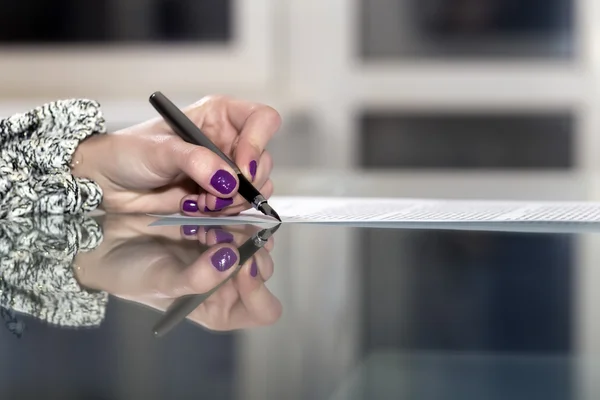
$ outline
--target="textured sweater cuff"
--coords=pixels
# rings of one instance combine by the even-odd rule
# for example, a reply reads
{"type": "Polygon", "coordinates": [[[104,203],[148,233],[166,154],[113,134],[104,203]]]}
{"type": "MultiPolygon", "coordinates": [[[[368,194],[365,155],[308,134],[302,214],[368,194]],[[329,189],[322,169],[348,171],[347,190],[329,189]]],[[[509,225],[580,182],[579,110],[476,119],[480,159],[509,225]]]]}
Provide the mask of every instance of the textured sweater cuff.
{"type": "Polygon", "coordinates": [[[104,292],[90,292],[81,288],[75,277],[72,263],[78,253],[95,249],[103,240],[102,228],[93,219],[83,216],[47,215],[0,220],[0,312],[7,327],[18,336],[22,330],[22,324],[16,313],[29,315],[53,325],[68,327],[91,327],[100,325],[104,318],[108,295],[104,292]]]}
{"type": "Polygon", "coordinates": [[[102,190],[96,183],[89,180],[74,177],[71,173],[70,167],[72,156],[80,142],[93,135],[106,133],[106,129],[100,106],[96,101],[83,99],[57,101],[43,105],[28,112],[14,115],[0,121],[0,217],[16,217],[31,214],[74,214],[92,211],[98,207],[102,200],[102,190]]]}

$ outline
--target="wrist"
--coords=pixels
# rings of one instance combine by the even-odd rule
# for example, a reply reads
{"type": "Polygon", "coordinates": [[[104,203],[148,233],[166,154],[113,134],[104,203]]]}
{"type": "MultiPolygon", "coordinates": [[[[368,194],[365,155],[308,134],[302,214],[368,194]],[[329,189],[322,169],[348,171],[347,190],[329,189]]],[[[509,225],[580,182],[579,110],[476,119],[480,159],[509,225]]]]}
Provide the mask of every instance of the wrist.
{"type": "Polygon", "coordinates": [[[105,193],[107,188],[107,183],[103,173],[103,165],[102,161],[106,159],[107,155],[110,154],[110,135],[104,134],[102,135],[93,135],[80,142],[73,154],[70,165],[72,175],[78,178],[83,178],[94,182],[99,185],[105,193]]]}

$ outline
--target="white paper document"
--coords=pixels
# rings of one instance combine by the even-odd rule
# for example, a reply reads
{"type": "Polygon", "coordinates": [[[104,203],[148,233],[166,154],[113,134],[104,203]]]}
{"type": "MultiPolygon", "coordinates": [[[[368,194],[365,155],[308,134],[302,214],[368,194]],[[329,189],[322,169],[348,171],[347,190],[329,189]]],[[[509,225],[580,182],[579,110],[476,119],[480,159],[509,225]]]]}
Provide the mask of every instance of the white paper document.
{"type": "MultiPolygon", "coordinates": [[[[278,212],[284,223],[355,223],[368,224],[421,223],[469,223],[527,222],[600,223],[600,203],[592,202],[535,202],[501,201],[447,200],[423,199],[310,197],[272,197],[268,203],[278,212]]],[[[201,218],[184,216],[179,214],[161,216],[164,223],[176,221],[190,223],[196,220],[203,223],[268,223],[274,221],[255,210],[249,210],[239,215],[228,217],[211,217],[201,218]]]]}

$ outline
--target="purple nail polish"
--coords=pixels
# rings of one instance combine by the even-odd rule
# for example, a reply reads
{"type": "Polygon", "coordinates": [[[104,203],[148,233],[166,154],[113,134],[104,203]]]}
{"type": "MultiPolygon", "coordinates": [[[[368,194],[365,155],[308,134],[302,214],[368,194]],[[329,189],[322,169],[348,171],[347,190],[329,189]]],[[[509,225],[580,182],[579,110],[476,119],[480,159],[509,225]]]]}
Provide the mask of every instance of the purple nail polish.
{"type": "Polygon", "coordinates": [[[215,209],[217,210],[221,210],[224,208],[233,204],[233,199],[231,198],[219,198],[219,196],[216,200],[215,205],[215,209]]]}
{"type": "Polygon", "coordinates": [[[214,210],[211,210],[207,207],[205,205],[204,210],[204,212],[211,212],[214,210]]]}
{"type": "Polygon", "coordinates": [[[257,162],[254,160],[250,162],[249,167],[250,172],[253,182],[255,178],[257,171],[257,162]]]}
{"type": "Polygon", "coordinates": [[[211,258],[212,265],[218,270],[222,272],[227,270],[233,266],[237,261],[237,257],[235,253],[232,249],[228,248],[221,248],[215,252],[215,253],[211,258]]]}
{"type": "Polygon", "coordinates": [[[198,206],[196,202],[191,200],[185,200],[182,207],[184,212],[197,212],[198,210],[198,206]]]}
{"type": "Polygon", "coordinates": [[[253,261],[250,268],[250,274],[252,277],[256,277],[258,274],[258,267],[256,261],[253,260],[253,261]]]}
{"type": "Polygon", "coordinates": [[[218,229],[213,232],[215,232],[216,242],[220,244],[223,243],[232,243],[234,239],[233,235],[229,232],[222,230],[218,229]]]}
{"type": "Polygon", "coordinates": [[[198,231],[199,226],[189,225],[183,225],[182,228],[183,234],[187,236],[196,235],[198,231]]]}
{"type": "Polygon", "coordinates": [[[235,188],[237,184],[236,180],[233,175],[228,172],[224,170],[218,170],[211,179],[210,183],[216,190],[222,194],[228,194],[232,192],[235,188]]]}

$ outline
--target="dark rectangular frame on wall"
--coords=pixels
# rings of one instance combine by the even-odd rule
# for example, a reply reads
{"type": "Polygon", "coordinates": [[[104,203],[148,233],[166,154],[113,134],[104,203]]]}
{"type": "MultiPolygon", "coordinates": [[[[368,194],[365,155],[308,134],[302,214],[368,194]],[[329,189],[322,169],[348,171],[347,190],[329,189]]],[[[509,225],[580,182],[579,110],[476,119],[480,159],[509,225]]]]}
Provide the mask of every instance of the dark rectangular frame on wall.
{"type": "Polygon", "coordinates": [[[386,59],[420,60],[461,59],[505,59],[523,60],[532,59],[565,60],[572,59],[577,52],[575,40],[576,0],[391,0],[358,0],[360,9],[360,45],[358,54],[364,62],[386,59]]]}
{"type": "Polygon", "coordinates": [[[574,152],[577,135],[576,117],[568,110],[529,111],[489,111],[481,110],[464,112],[460,111],[404,111],[400,109],[396,111],[365,110],[359,118],[359,166],[368,169],[399,169],[504,170],[570,170],[578,164],[574,152]]]}
{"type": "Polygon", "coordinates": [[[24,46],[85,44],[89,46],[117,46],[125,44],[134,44],[138,45],[158,43],[207,43],[226,44],[234,38],[233,0],[99,0],[84,2],[76,0],[54,0],[50,2],[42,0],[21,0],[5,4],[0,15],[0,46],[24,46]]]}

